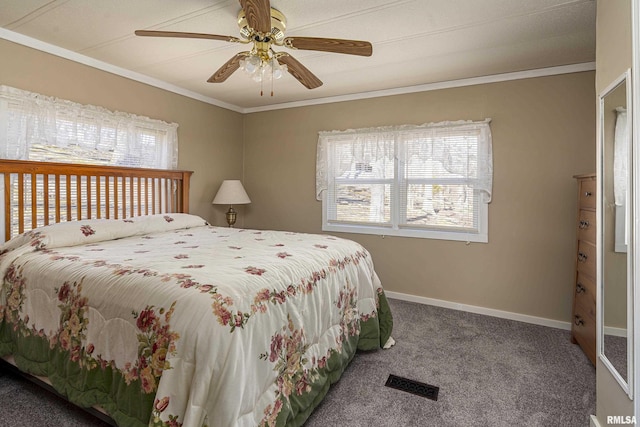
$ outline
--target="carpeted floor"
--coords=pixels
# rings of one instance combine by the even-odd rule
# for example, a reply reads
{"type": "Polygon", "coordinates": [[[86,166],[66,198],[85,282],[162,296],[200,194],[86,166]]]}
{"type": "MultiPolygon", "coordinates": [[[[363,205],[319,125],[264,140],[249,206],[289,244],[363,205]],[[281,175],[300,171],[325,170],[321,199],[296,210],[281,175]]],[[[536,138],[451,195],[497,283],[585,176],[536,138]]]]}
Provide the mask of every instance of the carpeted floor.
{"type": "Polygon", "coordinates": [[[623,337],[604,334],[604,344],[605,354],[615,369],[626,379],[627,373],[627,339],[623,337]]]}
{"type": "MultiPolygon", "coordinates": [[[[578,346],[571,344],[569,332],[540,326],[396,300],[390,300],[394,317],[394,337],[397,343],[391,350],[358,353],[340,381],[332,387],[325,399],[306,423],[306,427],[349,426],[377,427],[432,426],[443,427],[478,426],[585,427],[589,425],[589,415],[595,413],[595,370],[578,346]],[[440,387],[437,402],[384,386],[390,373],[440,387]]],[[[0,370],[0,426],[107,426],[102,422],[10,372],[0,370]]]]}
{"type": "Polygon", "coordinates": [[[595,413],[595,369],[577,345],[570,344],[570,332],[530,324],[395,300],[391,300],[396,346],[389,350],[357,355],[348,369],[307,423],[308,427],[333,426],[428,426],[449,427],[472,426],[589,427],[589,415],[595,413]],[[383,386],[390,373],[440,387],[437,402],[383,386]]]}
{"type": "Polygon", "coordinates": [[[0,427],[109,427],[109,425],[63,399],[17,375],[3,365],[0,369],[0,427]]]}

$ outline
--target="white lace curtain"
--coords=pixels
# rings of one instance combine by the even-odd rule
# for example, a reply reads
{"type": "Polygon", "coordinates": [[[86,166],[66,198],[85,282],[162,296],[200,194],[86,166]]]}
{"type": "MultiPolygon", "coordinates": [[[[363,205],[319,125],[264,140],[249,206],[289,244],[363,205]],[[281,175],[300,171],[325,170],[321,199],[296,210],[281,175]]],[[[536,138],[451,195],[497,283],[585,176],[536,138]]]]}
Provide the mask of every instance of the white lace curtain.
{"type": "Polygon", "coordinates": [[[616,107],[616,118],[614,140],[614,195],[615,205],[620,206],[625,205],[627,188],[628,172],[628,167],[629,139],[627,123],[627,110],[623,107],[616,107]]]}
{"type": "Polygon", "coordinates": [[[177,129],[178,125],[128,113],[111,111],[99,106],[85,105],[1,85],[0,90],[0,157],[7,159],[39,160],[169,169],[177,168],[178,152],[177,129]]]}
{"type": "Polygon", "coordinates": [[[368,157],[375,158],[374,168],[378,169],[377,178],[393,178],[394,157],[398,155],[398,149],[404,149],[407,153],[411,148],[411,156],[400,157],[400,159],[414,165],[419,162],[422,167],[412,168],[411,164],[405,170],[409,173],[416,169],[419,175],[422,171],[433,171],[439,168],[466,181],[472,187],[481,191],[483,202],[489,203],[491,199],[493,175],[492,146],[490,119],[476,122],[464,121],[431,123],[417,126],[412,125],[320,132],[317,148],[316,181],[316,199],[322,201],[322,192],[327,189],[333,177],[334,165],[340,159],[331,159],[329,146],[333,143],[340,143],[343,149],[349,150],[350,158],[363,164],[370,164],[368,157]],[[407,148],[410,143],[414,147],[407,148]],[[437,162],[440,166],[434,167],[437,162]]]}

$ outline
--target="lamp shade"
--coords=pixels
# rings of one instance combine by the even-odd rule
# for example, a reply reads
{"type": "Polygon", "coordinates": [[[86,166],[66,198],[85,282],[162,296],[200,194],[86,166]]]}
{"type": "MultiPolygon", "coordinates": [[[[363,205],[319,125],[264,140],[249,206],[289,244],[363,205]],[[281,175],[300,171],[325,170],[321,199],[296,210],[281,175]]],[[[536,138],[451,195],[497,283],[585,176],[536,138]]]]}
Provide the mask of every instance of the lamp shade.
{"type": "Polygon", "coordinates": [[[240,180],[224,180],[213,200],[212,204],[236,205],[239,204],[249,204],[251,202],[240,180]]]}

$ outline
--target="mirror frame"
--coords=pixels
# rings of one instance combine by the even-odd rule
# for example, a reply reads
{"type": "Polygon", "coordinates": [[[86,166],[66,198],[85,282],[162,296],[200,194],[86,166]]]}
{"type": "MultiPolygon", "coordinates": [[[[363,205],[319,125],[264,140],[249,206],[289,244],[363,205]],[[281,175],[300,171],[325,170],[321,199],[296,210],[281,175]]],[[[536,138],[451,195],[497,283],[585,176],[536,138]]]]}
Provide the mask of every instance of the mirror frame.
{"type": "MultiPolygon", "coordinates": [[[[634,249],[635,225],[633,219],[633,207],[636,202],[635,198],[634,173],[634,154],[633,143],[629,143],[628,192],[630,199],[626,205],[625,221],[629,242],[627,250],[627,320],[627,365],[626,380],[614,366],[605,354],[604,341],[604,309],[603,305],[604,287],[603,263],[604,225],[604,185],[603,180],[604,166],[603,162],[604,144],[604,103],[606,97],[622,84],[626,84],[626,104],[628,118],[632,118],[632,96],[631,69],[628,69],[625,73],[618,77],[599,94],[598,134],[597,169],[598,190],[597,219],[598,226],[597,245],[597,287],[598,291],[596,296],[597,312],[597,354],[601,362],[611,373],[631,400],[633,399],[634,363],[633,327],[634,323],[634,289],[635,253],[634,249]]],[[[632,142],[633,138],[632,119],[627,120],[628,133],[632,142]]]]}

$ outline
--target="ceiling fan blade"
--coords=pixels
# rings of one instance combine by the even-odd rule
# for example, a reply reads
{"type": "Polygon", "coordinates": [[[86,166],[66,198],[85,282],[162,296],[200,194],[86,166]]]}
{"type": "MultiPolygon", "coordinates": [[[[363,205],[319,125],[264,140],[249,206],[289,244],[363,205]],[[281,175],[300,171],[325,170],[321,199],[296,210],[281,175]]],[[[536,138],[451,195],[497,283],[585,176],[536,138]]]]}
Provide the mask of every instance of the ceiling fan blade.
{"type": "Polygon", "coordinates": [[[287,53],[278,53],[277,59],[279,63],[287,65],[288,72],[292,75],[306,87],[309,89],[313,89],[322,86],[323,82],[297,60],[287,53]]]}
{"type": "Polygon", "coordinates": [[[283,41],[284,46],[295,49],[321,51],[364,56],[372,56],[372,46],[370,42],[364,41],[326,38],[304,37],[286,37],[283,41]]]}
{"type": "Polygon", "coordinates": [[[213,83],[219,83],[223,82],[232,74],[239,68],[240,64],[239,65],[240,60],[249,55],[251,52],[241,52],[235,55],[218,69],[206,82],[213,83]]]}
{"type": "Polygon", "coordinates": [[[271,31],[271,9],[269,0],[240,0],[241,6],[245,13],[246,18],[249,25],[255,32],[267,33],[271,31]]]}
{"type": "Polygon", "coordinates": [[[242,40],[235,37],[229,36],[210,34],[201,33],[179,32],[166,31],[144,30],[136,30],[135,33],[138,36],[163,37],[191,38],[200,39],[209,39],[225,41],[232,42],[243,42],[242,40]]]}

